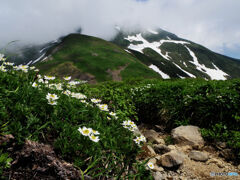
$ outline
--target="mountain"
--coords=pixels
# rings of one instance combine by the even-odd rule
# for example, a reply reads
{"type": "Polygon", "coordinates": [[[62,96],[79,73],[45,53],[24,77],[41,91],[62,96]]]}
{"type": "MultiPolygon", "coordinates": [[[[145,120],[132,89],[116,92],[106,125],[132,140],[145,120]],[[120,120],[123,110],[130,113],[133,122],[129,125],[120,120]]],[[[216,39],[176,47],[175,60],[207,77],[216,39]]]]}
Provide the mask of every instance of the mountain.
{"type": "Polygon", "coordinates": [[[130,32],[121,31],[121,29],[117,28],[118,32],[117,36],[112,39],[112,42],[116,44],[129,51],[129,52],[155,71],[159,73],[163,78],[172,78],[199,77],[207,79],[212,79],[223,80],[233,78],[240,78],[240,61],[214,52],[200,45],[185,39],[180,38],[174,34],[168,32],[161,29],[153,30],[140,31],[130,32]]]}
{"type": "Polygon", "coordinates": [[[234,59],[214,52],[200,45],[185,39],[180,38],[174,34],[161,29],[129,32],[116,28],[118,32],[116,36],[111,41],[107,41],[102,39],[77,33],[68,35],[60,38],[56,41],[39,46],[34,46],[24,49],[25,54],[23,63],[31,65],[35,65],[39,68],[41,73],[51,74],[62,77],[66,75],[70,75],[74,78],[86,80],[92,83],[100,82],[110,80],[122,80],[130,78],[161,78],[165,79],[174,78],[200,78],[216,80],[223,80],[240,77],[240,60],[234,59]]]}
{"type": "Polygon", "coordinates": [[[93,83],[98,82],[110,80],[122,80],[134,77],[153,78],[159,78],[160,76],[146,65],[137,59],[137,58],[120,47],[110,42],[94,37],[78,34],[71,34],[61,39],[61,42],[56,45],[52,46],[46,53],[42,60],[34,64],[39,68],[41,72],[47,74],[51,74],[62,77],[68,75],[78,79],[87,80],[93,83]]]}

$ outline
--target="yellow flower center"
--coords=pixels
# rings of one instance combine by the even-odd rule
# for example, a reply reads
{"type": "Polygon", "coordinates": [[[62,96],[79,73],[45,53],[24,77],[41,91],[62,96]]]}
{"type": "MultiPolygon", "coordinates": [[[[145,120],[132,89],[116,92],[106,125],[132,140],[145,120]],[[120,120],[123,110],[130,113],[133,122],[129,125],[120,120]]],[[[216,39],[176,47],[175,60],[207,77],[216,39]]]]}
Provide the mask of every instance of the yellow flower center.
{"type": "Polygon", "coordinates": [[[87,129],[85,130],[83,130],[84,135],[85,134],[89,134],[90,131],[87,129]]]}

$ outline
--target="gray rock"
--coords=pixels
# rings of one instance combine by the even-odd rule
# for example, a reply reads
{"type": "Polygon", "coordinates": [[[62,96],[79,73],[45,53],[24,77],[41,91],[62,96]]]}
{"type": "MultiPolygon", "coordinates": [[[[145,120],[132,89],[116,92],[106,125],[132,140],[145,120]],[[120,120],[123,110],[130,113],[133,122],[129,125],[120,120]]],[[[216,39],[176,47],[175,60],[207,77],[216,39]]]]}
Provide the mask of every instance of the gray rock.
{"type": "Polygon", "coordinates": [[[144,132],[143,131],[144,136],[148,139],[147,140],[157,144],[165,144],[165,142],[160,136],[160,134],[155,131],[151,129],[152,130],[148,130],[144,132]]]}
{"type": "Polygon", "coordinates": [[[204,162],[208,160],[209,158],[207,154],[202,152],[193,150],[193,152],[192,150],[189,154],[189,158],[190,158],[196,161],[200,161],[204,162]]]}
{"type": "Polygon", "coordinates": [[[172,151],[170,152],[165,154],[161,156],[160,160],[156,162],[158,163],[156,164],[159,164],[163,166],[163,167],[167,167],[169,168],[178,166],[182,164],[183,164],[184,158],[183,154],[178,152],[179,151],[172,151]]]}
{"type": "Polygon", "coordinates": [[[172,150],[167,146],[162,144],[158,144],[153,146],[154,151],[158,154],[162,154],[170,152],[172,150]]]}
{"type": "Polygon", "coordinates": [[[196,126],[181,126],[172,130],[171,134],[173,139],[176,144],[181,145],[188,145],[198,147],[202,147],[204,145],[204,141],[202,137],[198,127],[196,126]]]}
{"type": "Polygon", "coordinates": [[[165,179],[165,175],[161,173],[158,171],[153,173],[154,180],[161,180],[165,179]]]}

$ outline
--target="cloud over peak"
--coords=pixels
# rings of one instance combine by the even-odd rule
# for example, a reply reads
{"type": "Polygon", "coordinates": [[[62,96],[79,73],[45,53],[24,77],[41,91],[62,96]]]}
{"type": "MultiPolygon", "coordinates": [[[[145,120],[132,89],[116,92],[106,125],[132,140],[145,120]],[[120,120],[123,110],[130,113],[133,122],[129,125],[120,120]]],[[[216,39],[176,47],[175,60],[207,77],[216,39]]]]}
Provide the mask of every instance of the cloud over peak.
{"type": "Polygon", "coordinates": [[[8,1],[6,0],[1,2],[0,11],[0,44],[3,45],[14,40],[19,40],[24,43],[44,43],[56,39],[60,36],[73,32],[81,27],[84,34],[96,36],[108,39],[112,37],[116,32],[113,26],[119,25],[130,29],[139,26],[144,28],[159,27],[176,34],[181,37],[191,40],[204,45],[213,50],[219,52],[223,52],[227,49],[239,47],[240,41],[240,15],[239,11],[240,7],[240,1],[232,0],[163,0],[143,0],[139,1],[135,0],[67,0],[14,0],[8,1]]]}

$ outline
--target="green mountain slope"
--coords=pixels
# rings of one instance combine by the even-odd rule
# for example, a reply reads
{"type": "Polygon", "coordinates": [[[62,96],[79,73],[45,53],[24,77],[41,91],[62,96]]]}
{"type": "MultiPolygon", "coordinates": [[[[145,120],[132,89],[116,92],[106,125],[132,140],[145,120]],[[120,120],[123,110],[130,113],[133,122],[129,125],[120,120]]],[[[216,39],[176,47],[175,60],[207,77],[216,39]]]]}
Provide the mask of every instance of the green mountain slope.
{"type": "Polygon", "coordinates": [[[156,30],[158,31],[153,31],[149,30],[147,31],[125,32],[120,30],[117,35],[112,41],[114,43],[122,47],[131,51],[131,53],[148,66],[152,65],[156,66],[159,70],[167,75],[171,78],[198,77],[209,79],[221,79],[240,78],[240,61],[229,57],[218,54],[200,45],[190,41],[180,38],[173,34],[168,32],[161,29],[156,30]]]}
{"type": "Polygon", "coordinates": [[[135,57],[128,53],[118,46],[110,42],[94,37],[84,35],[76,34],[71,34],[62,39],[61,43],[53,47],[46,52],[47,57],[42,61],[37,63],[36,65],[40,70],[40,72],[47,74],[53,74],[61,77],[63,76],[70,75],[74,78],[77,78],[87,80],[91,82],[96,82],[111,80],[123,80],[129,78],[136,77],[153,78],[159,78],[160,76],[140,61],[135,57]]]}

